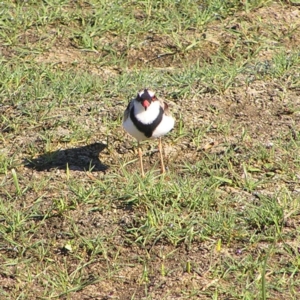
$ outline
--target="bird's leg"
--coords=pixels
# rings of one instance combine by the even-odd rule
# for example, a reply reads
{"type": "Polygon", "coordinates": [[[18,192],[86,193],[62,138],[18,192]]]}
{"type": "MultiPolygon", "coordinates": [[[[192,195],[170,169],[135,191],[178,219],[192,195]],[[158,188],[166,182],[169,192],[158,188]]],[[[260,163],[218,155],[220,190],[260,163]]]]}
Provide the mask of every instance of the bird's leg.
{"type": "Polygon", "coordinates": [[[140,163],[141,173],[143,178],[145,177],[143,165],[142,154],[143,156],[142,150],[141,150],[139,142],[138,143],[138,151],[140,163]]]}
{"type": "Polygon", "coordinates": [[[161,165],[161,173],[165,173],[165,168],[163,158],[162,147],[161,136],[159,139],[159,143],[158,147],[160,155],[161,165]]]}

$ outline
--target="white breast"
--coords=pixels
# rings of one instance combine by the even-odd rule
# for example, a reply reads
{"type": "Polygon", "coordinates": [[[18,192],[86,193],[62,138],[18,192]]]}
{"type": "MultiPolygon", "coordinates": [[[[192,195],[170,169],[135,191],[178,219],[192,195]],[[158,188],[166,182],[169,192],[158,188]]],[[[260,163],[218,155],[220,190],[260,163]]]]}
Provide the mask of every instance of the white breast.
{"type": "Polygon", "coordinates": [[[152,135],[152,138],[157,138],[162,136],[166,134],[173,129],[175,122],[174,118],[170,116],[163,115],[163,117],[161,123],[157,126],[152,135]]]}
{"type": "Polygon", "coordinates": [[[144,124],[149,124],[153,122],[157,117],[159,115],[160,109],[160,105],[159,101],[156,101],[152,102],[146,110],[145,109],[139,102],[135,101],[134,104],[134,109],[135,115],[138,120],[144,124]]]}

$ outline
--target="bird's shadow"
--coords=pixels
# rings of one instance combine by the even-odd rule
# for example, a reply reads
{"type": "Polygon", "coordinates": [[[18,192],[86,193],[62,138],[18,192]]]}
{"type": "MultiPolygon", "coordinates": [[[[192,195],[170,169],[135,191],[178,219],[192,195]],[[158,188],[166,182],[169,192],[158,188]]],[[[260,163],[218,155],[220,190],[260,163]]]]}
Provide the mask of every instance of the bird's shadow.
{"type": "Polygon", "coordinates": [[[100,152],[106,148],[106,145],[101,143],[92,144],[80,147],[67,149],[63,150],[57,150],[52,152],[48,152],[39,156],[39,157],[32,159],[24,159],[24,165],[29,168],[34,169],[38,171],[42,171],[54,169],[65,169],[81,171],[92,171],[90,172],[104,171],[108,169],[108,166],[104,164],[99,160],[99,156],[100,152]]]}

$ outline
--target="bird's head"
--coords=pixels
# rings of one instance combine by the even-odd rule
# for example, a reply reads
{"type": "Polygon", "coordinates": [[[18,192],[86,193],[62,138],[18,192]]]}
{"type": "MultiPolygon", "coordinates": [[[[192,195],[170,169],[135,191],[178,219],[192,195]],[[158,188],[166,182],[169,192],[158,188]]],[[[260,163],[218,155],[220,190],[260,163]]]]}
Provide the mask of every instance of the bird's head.
{"type": "Polygon", "coordinates": [[[151,104],[151,102],[156,100],[156,97],[154,92],[150,90],[145,88],[146,89],[141,90],[138,94],[136,98],[137,101],[143,106],[146,111],[151,104]]]}

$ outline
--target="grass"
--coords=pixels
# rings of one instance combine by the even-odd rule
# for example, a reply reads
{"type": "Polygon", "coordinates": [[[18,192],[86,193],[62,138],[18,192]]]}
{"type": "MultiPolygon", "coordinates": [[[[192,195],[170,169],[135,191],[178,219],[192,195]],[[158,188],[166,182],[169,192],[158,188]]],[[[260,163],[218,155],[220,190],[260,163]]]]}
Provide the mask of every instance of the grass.
{"type": "Polygon", "coordinates": [[[299,102],[299,23],[295,7],[284,1],[77,1],[1,1],[0,6],[1,46],[0,83],[0,259],[1,297],[7,299],[109,299],[297,299],[300,284],[299,224],[299,102]],[[168,102],[176,120],[176,127],[163,141],[168,172],[164,177],[158,173],[159,163],[156,142],[144,142],[143,147],[146,178],[141,179],[134,141],[121,129],[122,115],[129,100],[143,87],[150,87],[168,102]]]}

